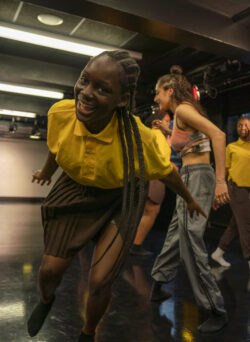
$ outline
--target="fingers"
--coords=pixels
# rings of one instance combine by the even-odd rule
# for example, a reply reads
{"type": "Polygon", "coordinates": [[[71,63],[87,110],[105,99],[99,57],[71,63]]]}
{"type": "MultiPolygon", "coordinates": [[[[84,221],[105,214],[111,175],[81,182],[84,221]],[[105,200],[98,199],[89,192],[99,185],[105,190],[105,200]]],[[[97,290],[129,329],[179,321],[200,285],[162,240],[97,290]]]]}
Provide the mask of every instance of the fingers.
{"type": "Polygon", "coordinates": [[[218,205],[216,200],[214,200],[212,206],[213,210],[217,211],[216,210],[219,208],[219,205],[218,205]]]}
{"type": "Polygon", "coordinates": [[[230,197],[228,193],[228,192],[225,193],[216,195],[214,201],[218,207],[227,203],[230,201],[230,197]]]}
{"type": "Polygon", "coordinates": [[[204,218],[208,219],[208,217],[204,211],[203,211],[200,207],[198,211],[197,209],[197,217],[200,213],[204,218]]]}
{"type": "Polygon", "coordinates": [[[41,185],[42,187],[47,181],[47,185],[50,185],[51,181],[51,179],[46,179],[40,178],[40,175],[34,174],[32,177],[32,181],[31,181],[32,183],[36,182],[36,183],[41,185]]]}

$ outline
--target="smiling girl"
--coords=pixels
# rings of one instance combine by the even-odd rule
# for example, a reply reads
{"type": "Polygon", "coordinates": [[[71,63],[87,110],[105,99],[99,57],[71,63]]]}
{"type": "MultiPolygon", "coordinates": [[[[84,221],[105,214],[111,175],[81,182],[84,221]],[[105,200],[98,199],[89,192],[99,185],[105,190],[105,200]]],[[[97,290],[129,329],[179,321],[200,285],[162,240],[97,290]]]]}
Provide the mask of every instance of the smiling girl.
{"type": "Polygon", "coordinates": [[[33,175],[33,181],[41,184],[50,183],[51,177],[59,165],[64,170],[42,205],[45,250],[39,274],[40,301],[34,309],[28,322],[28,333],[34,337],[39,331],[55,300],[55,290],[59,285],[64,273],[77,253],[91,239],[95,245],[88,281],[88,298],[84,325],[78,341],[93,341],[96,328],[110,301],[112,284],[134,239],[135,233],[142,214],[145,198],[145,180],[154,179],[161,179],[185,200],[190,214],[205,214],[186,188],[169,161],[170,150],[161,132],[154,132],[146,127],[131,113],[139,71],[139,66],[127,52],[113,51],[103,53],[91,59],[82,72],[75,86],[75,100],[64,100],[53,105],[48,114],[48,139],[49,155],[43,169],[33,175]]]}

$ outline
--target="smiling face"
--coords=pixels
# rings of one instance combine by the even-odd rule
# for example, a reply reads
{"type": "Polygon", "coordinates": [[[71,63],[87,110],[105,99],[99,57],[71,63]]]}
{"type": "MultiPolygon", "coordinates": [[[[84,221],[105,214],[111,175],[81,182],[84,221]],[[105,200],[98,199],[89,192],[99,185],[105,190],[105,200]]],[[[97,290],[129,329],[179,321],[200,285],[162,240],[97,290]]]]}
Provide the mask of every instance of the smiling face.
{"type": "Polygon", "coordinates": [[[240,120],[237,125],[237,132],[241,139],[242,138],[244,140],[249,138],[250,128],[250,120],[246,119],[245,120],[244,118],[240,120]]]}
{"type": "Polygon", "coordinates": [[[156,94],[154,100],[159,106],[160,110],[162,111],[166,111],[170,109],[171,109],[171,103],[173,91],[172,87],[165,90],[164,88],[157,85],[156,86],[156,94]]]}
{"type": "Polygon", "coordinates": [[[90,131],[94,133],[100,132],[108,123],[111,119],[116,108],[120,106],[125,106],[128,100],[128,94],[122,94],[121,92],[120,77],[122,77],[119,64],[110,57],[105,54],[95,58],[89,62],[82,72],[75,86],[74,93],[75,91],[76,115],[79,121],[83,122],[90,131]]]}

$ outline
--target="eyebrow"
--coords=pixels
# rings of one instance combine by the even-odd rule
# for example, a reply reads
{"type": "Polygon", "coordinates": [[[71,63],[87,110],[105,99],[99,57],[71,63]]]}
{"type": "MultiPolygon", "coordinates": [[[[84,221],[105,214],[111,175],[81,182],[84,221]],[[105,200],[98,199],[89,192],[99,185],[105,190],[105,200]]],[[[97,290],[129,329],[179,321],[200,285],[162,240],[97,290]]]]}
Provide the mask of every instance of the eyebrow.
{"type": "MultiPolygon", "coordinates": [[[[105,81],[101,80],[97,80],[97,83],[101,85],[109,87],[111,86],[110,82],[108,82],[104,80],[105,81]]],[[[89,74],[85,69],[81,72],[80,77],[82,77],[84,75],[89,76],[89,74]]]]}

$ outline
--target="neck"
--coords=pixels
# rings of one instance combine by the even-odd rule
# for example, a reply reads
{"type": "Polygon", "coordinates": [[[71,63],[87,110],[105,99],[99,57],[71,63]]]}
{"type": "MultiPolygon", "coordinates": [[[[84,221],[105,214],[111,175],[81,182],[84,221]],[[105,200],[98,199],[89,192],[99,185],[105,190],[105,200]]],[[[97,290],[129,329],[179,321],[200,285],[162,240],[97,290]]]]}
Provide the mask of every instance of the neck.
{"type": "Polygon", "coordinates": [[[172,112],[173,113],[175,113],[175,111],[177,107],[177,103],[173,100],[170,105],[169,108],[172,112]]]}
{"type": "Polygon", "coordinates": [[[104,118],[106,119],[102,119],[102,121],[96,122],[88,122],[84,123],[89,132],[93,134],[97,134],[101,132],[107,125],[110,122],[111,118],[104,118]]]}
{"type": "Polygon", "coordinates": [[[250,137],[249,133],[246,137],[240,136],[240,139],[246,142],[249,142],[250,141],[250,137]]]}

